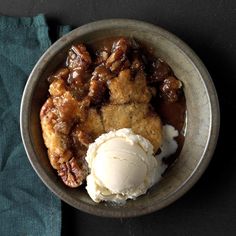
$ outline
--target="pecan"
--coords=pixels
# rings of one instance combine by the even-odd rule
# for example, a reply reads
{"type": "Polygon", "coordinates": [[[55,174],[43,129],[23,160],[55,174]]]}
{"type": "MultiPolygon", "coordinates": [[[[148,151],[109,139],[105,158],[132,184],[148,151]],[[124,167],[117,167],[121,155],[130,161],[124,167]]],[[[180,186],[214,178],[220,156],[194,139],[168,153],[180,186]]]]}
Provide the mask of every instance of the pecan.
{"type": "Polygon", "coordinates": [[[96,55],[97,56],[94,63],[95,65],[99,65],[105,63],[105,62],[108,58],[110,53],[108,49],[107,48],[103,48],[102,50],[97,52],[96,55]]]}
{"type": "Polygon", "coordinates": [[[129,41],[124,38],[122,38],[113,44],[112,49],[112,53],[108,58],[106,61],[106,66],[112,70],[110,71],[115,71],[126,59],[126,55],[125,55],[129,46],[129,41]]]}
{"type": "Polygon", "coordinates": [[[171,102],[175,102],[177,101],[182,87],[182,83],[177,79],[173,76],[168,76],[163,82],[160,87],[161,95],[163,97],[168,101],[171,102]]]}
{"type": "Polygon", "coordinates": [[[54,105],[58,111],[59,115],[59,117],[62,121],[71,122],[76,118],[76,113],[78,109],[78,104],[76,100],[69,91],[66,91],[62,96],[54,97],[53,100],[54,105]]]}
{"type": "Polygon", "coordinates": [[[69,51],[67,59],[66,64],[70,70],[76,70],[80,71],[81,70],[85,70],[88,68],[92,61],[90,55],[87,50],[85,46],[82,44],[80,44],[76,46],[72,46],[70,50],[69,51]]]}
{"type": "Polygon", "coordinates": [[[118,41],[114,42],[112,48],[112,52],[114,52],[119,49],[120,50],[124,53],[125,53],[130,45],[129,39],[128,41],[126,38],[120,38],[118,41]]]}
{"type": "Polygon", "coordinates": [[[85,81],[84,75],[78,75],[77,77],[73,78],[74,77],[69,77],[69,79],[70,79],[68,83],[69,83],[69,89],[73,96],[75,98],[80,101],[86,97],[88,93],[89,89],[89,85],[86,80],[85,81]]]}
{"type": "Polygon", "coordinates": [[[81,163],[79,163],[73,156],[73,158],[66,162],[61,164],[60,167],[59,171],[58,169],[58,174],[62,179],[65,184],[70,187],[75,188],[79,186],[80,186],[87,176],[88,170],[87,166],[85,162],[81,163]]]}
{"type": "Polygon", "coordinates": [[[153,83],[157,82],[161,82],[165,80],[168,76],[172,75],[173,72],[172,71],[168,64],[160,59],[158,59],[152,63],[151,70],[151,75],[149,79],[149,82],[153,83]]]}
{"type": "Polygon", "coordinates": [[[90,81],[90,84],[88,96],[91,98],[91,102],[94,104],[98,104],[101,103],[107,90],[107,85],[105,81],[103,81],[94,79],[90,81]]]}

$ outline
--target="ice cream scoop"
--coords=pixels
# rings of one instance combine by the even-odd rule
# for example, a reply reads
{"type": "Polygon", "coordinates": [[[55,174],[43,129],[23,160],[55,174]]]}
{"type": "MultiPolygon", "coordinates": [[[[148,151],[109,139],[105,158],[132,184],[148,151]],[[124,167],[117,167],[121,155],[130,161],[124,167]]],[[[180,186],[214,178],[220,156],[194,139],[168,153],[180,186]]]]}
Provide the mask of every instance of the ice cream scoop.
{"type": "Polygon", "coordinates": [[[90,173],[87,178],[87,186],[86,188],[90,196],[95,202],[106,201],[110,201],[118,203],[122,203],[129,199],[134,199],[139,196],[146,193],[148,189],[160,180],[162,174],[166,167],[158,158],[154,157],[153,148],[152,144],[142,136],[134,134],[131,129],[124,128],[116,131],[112,131],[108,133],[104,134],[97,138],[93,144],[90,144],[86,158],[90,169],[90,173]]]}

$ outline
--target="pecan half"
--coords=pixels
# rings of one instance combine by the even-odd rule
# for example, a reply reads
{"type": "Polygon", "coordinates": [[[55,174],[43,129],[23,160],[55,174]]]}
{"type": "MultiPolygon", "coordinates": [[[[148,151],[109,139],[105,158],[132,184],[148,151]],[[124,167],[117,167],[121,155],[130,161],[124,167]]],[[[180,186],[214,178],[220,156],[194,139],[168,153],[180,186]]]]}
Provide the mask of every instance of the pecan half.
{"type": "Polygon", "coordinates": [[[90,85],[89,90],[88,97],[90,97],[93,104],[97,104],[101,103],[107,90],[107,85],[105,81],[103,81],[94,79],[90,81],[90,85]]]}
{"type": "Polygon", "coordinates": [[[129,41],[127,39],[123,38],[121,38],[113,44],[112,50],[112,54],[110,55],[106,61],[106,66],[111,69],[110,70],[114,72],[116,70],[121,66],[126,59],[126,53],[128,49],[129,45],[129,41]]]}
{"type": "Polygon", "coordinates": [[[67,162],[63,163],[60,165],[60,169],[58,170],[58,174],[62,179],[65,184],[70,187],[75,188],[81,185],[87,176],[88,170],[87,166],[85,162],[81,163],[80,163],[73,157],[72,159],[67,162]]]}
{"type": "Polygon", "coordinates": [[[165,99],[170,102],[176,102],[178,100],[180,92],[181,92],[182,84],[180,81],[173,76],[168,76],[163,82],[160,87],[161,96],[165,99]]]}
{"type": "Polygon", "coordinates": [[[105,62],[108,58],[110,54],[109,50],[107,49],[109,48],[104,47],[104,48],[96,53],[96,58],[94,63],[95,65],[99,65],[105,63],[105,62]]]}
{"type": "Polygon", "coordinates": [[[151,83],[160,82],[164,81],[167,77],[173,74],[172,70],[171,69],[168,64],[160,59],[158,59],[152,63],[151,70],[151,75],[149,79],[150,84],[151,83]]]}
{"type": "Polygon", "coordinates": [[[76,46],[73,45],[70,50],[69,50],[67,59],[66,64],[70,70],[75,70],[79,71],[80,70],[84,70],[88,68],[92,61],[90,55],[87,50],[86,48],[83,44],[79,44],[76,46]]]}

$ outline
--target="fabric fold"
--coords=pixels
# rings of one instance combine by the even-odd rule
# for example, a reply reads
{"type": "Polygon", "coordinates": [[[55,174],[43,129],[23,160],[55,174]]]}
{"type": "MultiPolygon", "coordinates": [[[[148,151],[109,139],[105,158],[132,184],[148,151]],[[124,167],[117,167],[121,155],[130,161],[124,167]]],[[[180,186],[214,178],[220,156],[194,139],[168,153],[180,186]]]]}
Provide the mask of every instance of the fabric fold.
{"type": "MultiPolygon", "coordinates": [[[[19,116],[21,98],[25,84],[30,73],[38,59],[51,44],[48,32],[49,30],[45,19],[43,15],[39,15],[35,17],[23,17],[19,18],[0,16],[0,116],[0,236],[11,235],[43,235],[58,236],[61,232],[61,203],[59,198],[49,191],[36,174],[30,164],[24,150],[20,135],[19,116]]],[[[66,33],[71,29],[67,26],[65,27],[60,27],[60,32],[66,33]]]]}

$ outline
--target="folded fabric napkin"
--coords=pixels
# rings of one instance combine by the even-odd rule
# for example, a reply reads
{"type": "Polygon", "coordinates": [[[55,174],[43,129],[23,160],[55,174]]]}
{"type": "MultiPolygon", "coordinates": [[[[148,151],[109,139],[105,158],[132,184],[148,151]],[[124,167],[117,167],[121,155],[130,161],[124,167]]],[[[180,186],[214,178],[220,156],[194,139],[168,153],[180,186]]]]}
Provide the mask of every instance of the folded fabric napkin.
{"type": "MultiPolygon", "coordinates": [[[[0,236],[11,235],[48,235],[52,236],[61,234],[61,202],[43,184],[30,165],[23,147],[20,135],[19,120],[20,105],[22,93],[27,79],[33,67],[41,55],[51,44],[48,33],[48,28],[43,15],[33,17],[16,18],[0,16],[0,236]]],[[[59,33],[63,33],[68,32],[69,27],[59,27],[59,33]]]]}

